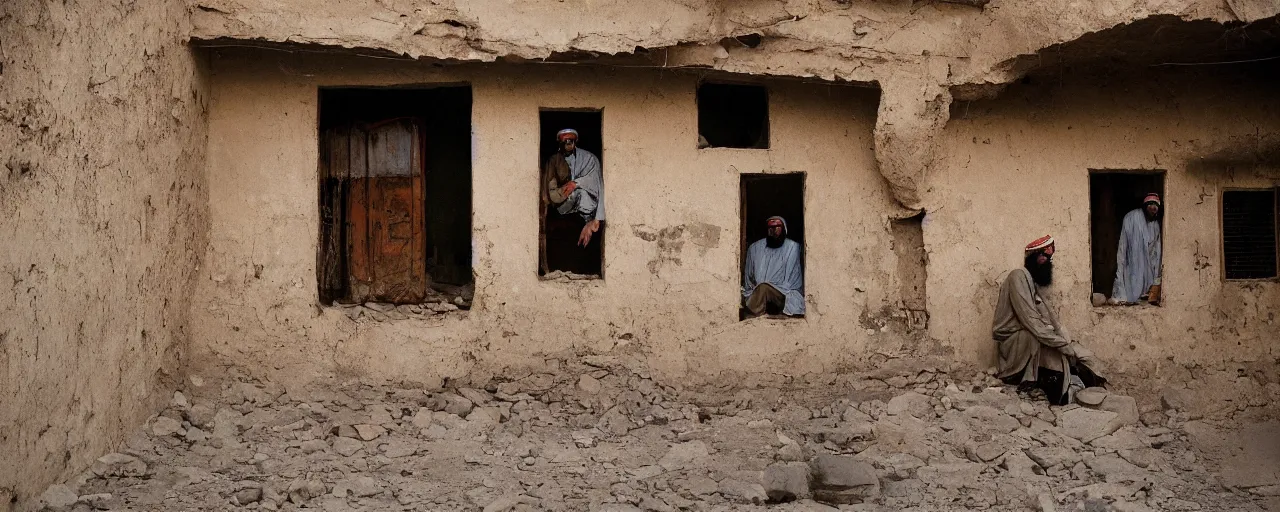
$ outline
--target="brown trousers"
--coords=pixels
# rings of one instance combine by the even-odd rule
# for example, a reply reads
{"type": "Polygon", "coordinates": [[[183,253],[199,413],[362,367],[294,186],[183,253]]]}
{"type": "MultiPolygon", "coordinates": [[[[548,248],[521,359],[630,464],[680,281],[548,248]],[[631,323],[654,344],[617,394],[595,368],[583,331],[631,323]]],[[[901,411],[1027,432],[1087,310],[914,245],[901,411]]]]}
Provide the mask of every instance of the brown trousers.
{"type": "Polygon", "coordinates": [[[761,283],[754,290],[750,296],[746,299],[746,309],[754,316],[758,316],[766,313],[771,314],[779,314],[784,310],[786,298],[784,294],[768,283],[761,283]]]}

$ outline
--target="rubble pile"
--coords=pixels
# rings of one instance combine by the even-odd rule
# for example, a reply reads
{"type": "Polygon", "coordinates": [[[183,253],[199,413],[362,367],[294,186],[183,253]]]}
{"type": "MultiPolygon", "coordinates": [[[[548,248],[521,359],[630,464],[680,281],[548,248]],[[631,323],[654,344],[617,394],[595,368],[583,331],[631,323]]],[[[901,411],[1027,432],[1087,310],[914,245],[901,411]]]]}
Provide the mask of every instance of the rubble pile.
{"type": "Polygon", "coordinates": [[[779,388],[738,389],[728,394],[671,388],[624,367],[595,367],[576,362],[558,373],[532,373],[512,381],[492,380],[482,388],[425,389],[351,381],[295,389],[244,379],[213,385],[196,379],[118,453],[106,454],[76,479],[51,487],[38,501],[46,510],[479,510],[722,511],[755,509],[895,511],[983,510],[1038,511],[1265,510],[1280,493],[1280,483],[1259,477],[1235,486],[1195,449],[1188,433],[1196,428],[1173,391],[1161,402],[1142,406],[1133,398],[1095,389],[1085,395],[1093,405],[1050,406],[987,377],[964,379],[933,370],[888,378],[852,379],[820,400],[779,388]]]}

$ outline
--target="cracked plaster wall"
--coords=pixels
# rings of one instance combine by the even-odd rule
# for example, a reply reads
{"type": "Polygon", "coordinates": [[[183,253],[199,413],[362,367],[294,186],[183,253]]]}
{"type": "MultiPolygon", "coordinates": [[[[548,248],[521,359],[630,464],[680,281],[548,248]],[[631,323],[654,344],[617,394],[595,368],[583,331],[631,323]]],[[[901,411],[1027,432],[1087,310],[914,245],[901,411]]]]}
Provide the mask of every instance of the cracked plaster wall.
{"type": "Polygon", "coordinates": [[[0,277],[0,491],[0,510],[7,510],[14,499],[21,506],[55,480],[67,478],[119,444],[161,404],[167,401],[180,373],[191,280],[203,249],[206,202],[202,163],[205,145],[200,67],[185,41],[188,6],[181,2],[154,2],[145,8],[131,1],[82,3],[15,0],[0,3],[0,277]]]}
{"type": "Polygon", "coordinates": [[[935,196],[924,230],[930,265],[928,286],[931,335],[963,353],[981,354],[981,361],[995,361],[995,348],[989,339],[990,321],[1000,281],[1008,271],[1021,265],[1022,246],[1041,235],[1052,234],[1056,241],[1055,280],[1050,297],[1069,331],[1089,344],[1115,373],[1152,383],[1181,377],[1179,367],[1222,367],[1233,363],[1278,362],[1280,284],[1275,281],[1225,282],[1222,277],[1220,218],[1221,190],[1230,187],[1275,187],[1280,181],[1274,154],[1280,139],[1280,109],[1272,102],[1274,74],[1237,75],[1231,67],[1202,71],[1147,71],[1104,78],[1085,76],[1054,78],[1012,88],[996,100],[957,103],[941,138],[935,196]],[[1089,180],[1089,169],[1166,170],[1162,307],[1091,307],[1089,180]]]}
{"type": "Polygon", "coordinates": [[[892,328],[880,331],[885,316],[892,316],[899,286],[887,215],[898,210],[875,168],[872,137],[877,96],[872,89],[770,80],[771,150],[696,149],[695,74],[570,66],[485,64],[444,67],[367,58],[297,55],[283,52],[223,49],[212,52],[209,166],[212,228],[210,248],[195,294],[193,372],[227,362],[289,380],[333,372],[424,382],[440,377],[486,380],[483,372],[526,365],[540,355],[566,352],[632,354],[673,382],[693,383],[712,379],[725,370],[802,374],[833,371],[869,354],[871,345],[888,352],[908,342],[892,328]],[[473,234],[476,295],[472,311],[445,318],[380,322],[351,319],[335,308],[317,306],[315,277],[317,226],[317,87],[341,85],[387,85],[462,82],[473,84],[473,234]],[[538,109],[543,106],[603,108],[605,181],[609,200],[605,281],[548,282],[537,279],[538,109]],[[739,173],[807,171],[806,204],[808,316],[801,320],[739,322],[739,173]]]}

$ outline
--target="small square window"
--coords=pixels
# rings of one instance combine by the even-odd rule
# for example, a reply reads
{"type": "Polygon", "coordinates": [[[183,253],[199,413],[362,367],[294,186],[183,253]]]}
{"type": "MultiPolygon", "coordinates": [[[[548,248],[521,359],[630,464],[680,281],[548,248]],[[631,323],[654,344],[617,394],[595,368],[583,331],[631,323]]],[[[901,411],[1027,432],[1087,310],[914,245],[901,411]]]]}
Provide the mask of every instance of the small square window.
{"type": "Polygon", "coordinates": [[[737,84],[701,83],[697,91],[697,99],[699,136],[699,147],[765,149],[769,148],[768,90],[762,86],[737,84]]]}
{"type": "Polygon", "coordinates": [[[1226,280],[1277,278],[1276,207],[1276,190],[1228,190],[1223,192],[1222,207],[1222,227],[1224,268],[1226,280]]]}

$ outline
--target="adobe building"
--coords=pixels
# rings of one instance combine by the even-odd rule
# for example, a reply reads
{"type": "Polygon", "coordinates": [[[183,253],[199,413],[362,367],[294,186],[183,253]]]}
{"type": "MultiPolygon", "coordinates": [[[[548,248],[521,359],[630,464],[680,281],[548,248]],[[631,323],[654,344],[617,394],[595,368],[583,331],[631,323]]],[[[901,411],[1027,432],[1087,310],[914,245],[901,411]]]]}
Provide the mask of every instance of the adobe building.
{"type": "Polygon", "coordinates": [[[1194,367],[1274,368],[1277,359],[1276,188],[1279,183],[1276,8],[1261,2],[1096,3],[1088,6],[990,3],[665,1],[661,2],[342,2],[334,5],[248,0],[200,0],[143,10],[114,5],[74,8],[25,1],[0,7],[0,114],[5,170],[0,171],[0,266],[13,284],[0,298],[0,451],[20,473],[0,473],[0,487],[18,500],[84,467],[147,418],[189,374],[214,375],[229,365],[272,380],[303,381],[333,374],[406,382],[478,382],[557,358],[625,353],[666,382],[692,386],[746,376],[771,380],[863,371],[887,359],[939,355],[982,369],[996,358],[989,329],[1000,279],[1021,262],[1023,244],[1046,233],[1058,240],[1052,300],[1068,330],[1091,346],[1120,383],[1136,386],[1189,379],[1194,367]],[[600,156],[608,214],[592,250],[565,247],[540,198],[542,168],[561,128],[578,129],[581,147],[600,156]],[[740,319],[743,253],[776,213],[804,246],[804,317],[740,319]],[[1120,218],[1150,191],[1164,196],[1163,301],[1160,306],[1094,306],[1093,293],[1110,291],[1120,218]]]}

